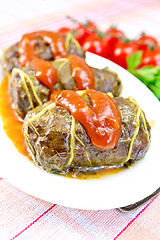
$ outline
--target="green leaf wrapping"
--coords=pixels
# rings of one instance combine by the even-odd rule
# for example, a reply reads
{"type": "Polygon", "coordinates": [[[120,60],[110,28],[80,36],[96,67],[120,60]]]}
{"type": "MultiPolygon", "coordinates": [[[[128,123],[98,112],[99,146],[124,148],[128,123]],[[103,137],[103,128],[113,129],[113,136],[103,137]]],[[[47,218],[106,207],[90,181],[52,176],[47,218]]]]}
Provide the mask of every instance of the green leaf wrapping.
{"type": "MultiPolygon", "coordinates": [[[[125,99],[120,97],[114,98],[114,99],[120,111],[122,119],[122,130],[121,135],[115,148],[110,150],[102,150],[93,146],[83,126],[71,116],[71,114],[65,109],[56,105],[50,101],[36,108],[28,113],[25,118],[24,123],[23,130],[28,147],[37,165],[49,172],[60,173],[65,173],[73,170],[76,171],[92,171],[104,167],[106,168],[111,167],[120,167],[132,161],[133,162],[142,158],[148,150],[150,142],[150,127],[146,120],[143,112],[133,98],[125,99]]],[[[88,103],[89,99],[85,99],[88,103]]]]}
{"type": "Polygon", "coordinates": [[[16,111],[21,118],[24,118],[27,113],[32,109],[43,104],[44,102],[48,101],[50,93],[50,90],[44,86],[38,81],[34,75],[34,72],[32,68],[29,67],[21,69],[15,68],[12,70],[12,74],[10,79],[9,82],[9,89],[12,99],[12,103],[16,111]]]}
{"type": "MultiPolygon", "coordinates": [[[[107,68],[102,69],[92,68],[95,80],[95,90],[107,93],[107,92],[111,92],[114,96],[120,96],[122,91],[122,83],[117,73],[113,71],[106,67],[107,68]]],[[[72,77],[71,68],[69,60],[66,58],[62,58],[64,59],[57,59],[52,62],[53,66],[56,68],[58,75],[58,82],[55,84],[54,89],[57,90],[61,90],[65,89],[70,90],[76,90],[76,85],[74,80],[72,77]]]]}

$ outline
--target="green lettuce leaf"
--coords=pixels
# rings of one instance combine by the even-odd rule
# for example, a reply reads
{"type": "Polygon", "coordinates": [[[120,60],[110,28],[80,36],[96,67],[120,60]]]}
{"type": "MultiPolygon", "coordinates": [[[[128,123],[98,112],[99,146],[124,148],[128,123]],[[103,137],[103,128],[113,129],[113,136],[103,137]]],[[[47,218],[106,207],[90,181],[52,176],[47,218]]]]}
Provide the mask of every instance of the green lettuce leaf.
{"type": "Polygon", "coordinates": [[[142,60],[142,56],[143,52],[142,51],[138,51],[129,56],[127,56],[127,70],[134,75],[139,79],[154,93],[156,97],[160,100],[160,66],[146,66],[140,67],[142,60]]]}

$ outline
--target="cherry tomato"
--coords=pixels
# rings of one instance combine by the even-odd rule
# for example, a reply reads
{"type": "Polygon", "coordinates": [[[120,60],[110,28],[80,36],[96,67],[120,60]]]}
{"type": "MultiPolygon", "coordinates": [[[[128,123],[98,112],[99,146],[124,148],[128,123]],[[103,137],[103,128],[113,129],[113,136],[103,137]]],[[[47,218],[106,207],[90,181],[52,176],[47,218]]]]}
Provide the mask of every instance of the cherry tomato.
{"type": "Polygon", "coordinates": [[[105,32],[108,34],[112,36],[113,37],[118,37],[125,36],[124,32],[123,32],[115,27],[111,27],[105,32]]]}
{"type": "Polygon", "coordinates": [[[114,27],[110,27],[106,32],[106,33],[108,36],[109,38],[110,36],[110,40],[108,40],[108,43],[110,47],[109,49],[108,58],[110,59],[112,58],[112,54],[114,50],[115,46],[120,39],[120,38],[125,36],[125,34],[121,31],[114,27]]]}
{"type": "Polygon", "coordinates": [[[141,50],[146,51],[148,47],[148,45],[154,46],[158,46],[158,42],[157,41],[154,37],[147,35],[146,36],[143,32],[143,34],[141,34],[141,36],[137,38],[137,42],[139,50],[141,50]]]}
{"type": "Polygon", "coordinates": [[[91,30],[92,30],[92,31],[97,29],[97,26],[95,25],[96,24],[90,21],[88,21],[84,24],[82,25],[91,30]]]}
{"type": "Polygon", "coordinates": [[[144,44],[149,45],[153,45],[157,46],[158,44],[157,40],[153,37],[148,35],[142,34],[141,35],[141,36],[137,38],[137,41],[144,44]]]}
{"type": "Polygon", "coordinates": [[[91,34],[93,35],[90,35],[85,39],[83,44],[82,45],[82,49],[83,47],[84,51],[88,51],[99,55],[103,57],[108,57],[109,47],[107,36],[106,38],[100,38],[97,34],[93,33],[91,34]]]}
{"type": "Polygon", "coordinates": [[[57,31],[57,32],[63,35],[67,35],[70,31],[71,33],[71,29],[67,27],[63,27],[61,28],[57,31]]]}
{"type": "Polygon", "coordinates": [[[113,61],[124,68],[127,69],[127,60],[126,62],[127,55],[131,55],[135,52],[139,50],[137,45],[136,42],[127,40],[125,41],[122,40],[118,41],[113,52],[112,57],[112,61],[113,61]]]}
{"type": "Polygon", "coordinates": [[[144,52],[142,56],[142,60],[141,67],[147,65],[151,65],[156,66],[160,65],[160,47],[155,47],[154,49],[150,49],[149,46],[145,52],[144,52]]]}
{"type": "Polygon", "coordinates": [[[77,27],[73,32],[76,39],[80,44],[83,44],[84,40],[90,35],[97,29],[95,25],[93,24],[95,23],[89,22],[85,24],[79,24],[77,27]]]}

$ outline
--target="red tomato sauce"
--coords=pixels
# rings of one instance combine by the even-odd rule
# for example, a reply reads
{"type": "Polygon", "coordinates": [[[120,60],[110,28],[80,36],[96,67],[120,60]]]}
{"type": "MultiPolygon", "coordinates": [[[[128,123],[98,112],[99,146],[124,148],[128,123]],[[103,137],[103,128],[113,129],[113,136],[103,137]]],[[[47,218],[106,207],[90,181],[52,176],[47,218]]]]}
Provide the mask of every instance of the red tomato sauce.
{"type": "MultiPolygon", "coordinates": [[[[48,31],[41,31],[37,32],[34,32],[23,35],[21,40],[19,43],[19,63],[23,66],[31,65],[34,68],[37,79],[45,86],[49,88],[52,93],[54,89],[54,85],[58,80],[58,78],[56,70],[50,62],[44,60],[39,57],[36,51],[36,39],[39,38],[43,39],[50,46],[53,58],[54,59],[60,58],[67,57],[67,52],[65,48],[65,44],[64,39],[60,34],[48,31]]],[[[83,59],[77,56],[71,55],[67,58],[69,58],[71,65],[72,76],[74,79],[77,86],[77,89],[81,90],[86,89],[94,89],[95,87],[94,77],[92,69],[86,63],[83,59]]]]}
{"type": "Polygon", "coordinates": [[[46,31],[40,31],[38,32],[34,32],[26,34],[23,35],[21,40],[19,43],[19,61],[22,66],[26,66],[28,64],[35,58],[39,58],[38,54],[36,52],[36,38],[40,38],[44,40],[45,42],[49,44],[54,59],[65,57],[67,56],[67,51],[66,53],[64,39],[60,34],[54,32],[46,31]]]}
{"type": "Polygon", "coordinates": [[[53,87],[54,85],[58,80],[56,69],[54,68],[52,64],[47,61],[40,59],[36,51],[36,39],[39,38],[43,39],[50,46],[53,58],[53,59],[62,58],[67,56],[67,53],[65,49],[65,44],[64,39],[60,34],[48,31],[40,31],[38,32],[34,32],[23,35],[21,40],[19,43],[19,61],[22,67],[23,66],[32,65],[35,70],[35,73],[38,80],[44,85],[49,88],[51,92],[53,91],[53,87]]]}
{"type": "Polygon", "coordinates": [[[32,65],[35,71],[35,73],[37,80],[45,86],[50,89],[50,92],[53,92],[54,88],[54,86],[57,82],[58,81],[58,77],[57,72],[53,65],[48,61],[46,61],[42,59],[34,58],[31,62],[30,66],[31,65],[32,65]]]}
{"type": "Polygon", "coordinates": [[[107,94],[98,92],[92,89],[84,91],[89,97],[91,102],[91,106],[84,101],[75,91],[69,90],[64,90],[53,93],[50,97],[56,104],[65,108],[70,112],[75,119],[81,123],[86,130],[89,137],[93,145],[96,147],[104,150],[109,149],[113,149],[116,145],[120,136],[121,132],[121,116],[118,108],[115,102],[107,94]]]}
{"type": "Polygon", "coordinates": [[[71,55],[67,58],[69,58],[71,65],[72,76],[74,79],[78,90],[90,89],[94,89],[95,87],[95,81],[93,72],[91,68],[91,67],[86,64],[85,60],[79,57],[74,55],[71,55]]]}

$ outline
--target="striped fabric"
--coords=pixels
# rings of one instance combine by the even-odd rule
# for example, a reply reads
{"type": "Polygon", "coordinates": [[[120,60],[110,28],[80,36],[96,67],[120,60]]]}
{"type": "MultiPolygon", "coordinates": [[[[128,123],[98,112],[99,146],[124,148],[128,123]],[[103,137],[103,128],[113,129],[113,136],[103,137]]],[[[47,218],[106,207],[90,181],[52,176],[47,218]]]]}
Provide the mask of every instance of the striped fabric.
{"type": "Polygon", "coordinates": [[[160,201],[160,196],[155,198],[150,202],[137,210],[130,213],[123,213],[116,209],[112,210],[90,211],[67,208],[43,201],[28,195],[1,179],[0,184],[1,193],[0,198],[1,203],[0,208],[0,235],[2,240],[15,239],[34,239],[71,240],[69,239],[80,240],[82,239],[87,240],[105,239],[110,240],[115,239],[160,239],[160,225],[159,227],[160,213],[159,207],[160,201]],[[144,238],[140,237],[144,235],[144,238]]]}
{"type": "MultiPolygon", "coordinates": [[[[123,1],[119,0],[109,1],[102,0],[98,1],[94,0],[81,1],[82,3],[78,5],[78,1],[71,1],[66,8],[58,11],[55,7],[51,8],[47,3],[48,2],[51,4],[49,0],[44,1],[42,0],[30,1],[29,0],[30,4],[26,4],[26,2],[17,0],[18,5],[18,9],[21,14],[13,14],[13,11],[17,11],[17,5],[15,0],[12,8],[6,9],[1,8],[2,13],[0,16],[0,49],[3,49],[19,40],[23,33],[37,30],[42,29],[51,30],[55,30],[62,26],[73,26],[70,20],[66,19],[66,16],[69,15],[83,22],[84,20],[89,19],[95,21],[100,28],[104,29],[111,25],[117,25],[123,30],[124,30],[129,37],[136,37],[140,32],[145,31],[153,35],[153,36],[160,37],[159,21],[160,19],[159,14],[160,8],[160,4],[159,0],[152,0],[154,1],[146,0],[133,0],[123,1]],[[45,12],[48,10],[48,13],[43,14],[43,7],[41,10],[40,6],[35,10],[36,1],[48,7],[45,12]],[[30,15],[25,16],[29,11],[30,15]],[[4,19],[9,20],[5,23],[4,19]]],[[[63,0],[60,1],[62,6],[67,2],[63,0]]]]}
{"type": "MultiPolygon", "coordinates": [[[[156,197],[151,201],[137,210],[130,213],[123,213],[116,209],[99,211],[92,211],[73,209],[60,206],[30,196],[8,183],[2,178],[0,178],[0,239],[5,240],[11,240],[15,239],[24,240],[32,239],[37,240],[41,239],[62,240],[82,240],[102,240],[121,240],[128,239],[139,240],[143,239],[147,240],[152,239],[156,240],[160,239],[160,196],[156,197]]],[[[156,37],[160,38],[160,30],[159,26],[160,20],[160,0],[124,0],[115,0],[111,1],[107,0],[72,0],[68,1],[62,0],[57,1],[49,0],[22,1],[18,0],[10,1],[5,0],[1,3],[0,12],[0,51],[18,41],[23,33],[40,29],[55,30],[63,26],[74,26],[65,16],[69,15],[81,21],[88,19],[95,21],[100,28],[104,29],[113,24],[117,24],[129,37],[134,38],[142,31],[146,31],[156,37]]]]}

